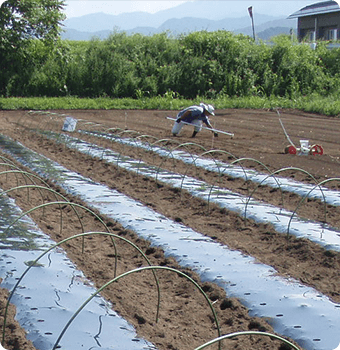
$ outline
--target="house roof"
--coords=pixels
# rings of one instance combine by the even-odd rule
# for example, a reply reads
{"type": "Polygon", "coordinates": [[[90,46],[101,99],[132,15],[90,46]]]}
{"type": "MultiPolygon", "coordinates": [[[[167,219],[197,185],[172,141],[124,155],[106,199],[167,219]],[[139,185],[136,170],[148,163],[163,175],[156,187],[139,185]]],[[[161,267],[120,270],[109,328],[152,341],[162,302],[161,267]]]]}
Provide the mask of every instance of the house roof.
{"type": "Polygon", "coordinates": [[[289,16],[288,15],[288,19],[292,19],[301,17],[310,16],[328,13],[335,12],[339,12],[340,10],[339,4],[335,1],[323,1],[304,7],[298,11],[295,12],[289,16]]]}

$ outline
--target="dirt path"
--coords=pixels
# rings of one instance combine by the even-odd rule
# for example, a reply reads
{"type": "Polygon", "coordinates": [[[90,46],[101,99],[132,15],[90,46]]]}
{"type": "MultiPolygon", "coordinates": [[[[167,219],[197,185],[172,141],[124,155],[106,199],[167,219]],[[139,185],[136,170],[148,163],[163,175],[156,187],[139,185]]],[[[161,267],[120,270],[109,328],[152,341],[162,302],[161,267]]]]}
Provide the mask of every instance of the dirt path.
{"type": "MultiPolygon", "coordinates": [[[[326,251],[306,239],[298,239],[291,237],[288,242],[284,235],[276,233],[270,224],[257,224],[250,221],[245,222],[236,215],[193,198],[188,193],[181,193],[167,186],[158,184],[144,177],[140,177],[73,151],[37,135],[31,128],[60,131],[62,118],[10,111],[2,112],[0,132],[20,141],[26,146],[57,161],[68,168],[125,193],[157,211],[229,246],[256,257],[260,262],[273,266],[280,274],[292,277],[319,290],[335,301],[340,303],[340,253],[326,251]]],[[[308,139],[310,143],[322,145],[325,154],[321,156],[301,156],[285,154],[284,150],[288,143],[283,131],[276,111],[230,110],[220,110],[212,121],[217,129],[235,132],[234,139],[221,134],[214,139],[209,131],[203,131],[194,139],[189,138],[193,130],[185,126],[181,137],[171,138],[172,122],[165,118],[169,115],[174,117],[174,112],[164,111],[55,111],[73,116],[89,130],[107,130],[129,136],[135,131],[145,138],[151,136],[172,146],[195,141],[196,145],[187,146],[197,155],[212,149],[226,151],[215,156],[229,162],[235,158],[252,158],[260,161],[272,171],[290,167],[295,168],[282,172],[287,176],[310,183],[314,181],[306,172],[310,173],[318,181],[339,176],[339,140],[340,120],[294,111],[280,111],[282,121],[292,141],[298,145],[300,139],[308,139]]],[[[150,297],[154,292],[150,286],[154,283],[147,276],[131,278],[103,293],[115,306],[120,314],[134,324],[140,335],[145,337],[160,349],[191,349],[217,336],[216,327],[201,297],[191,286],[176,275],[165,273],[161,278],[163,298],[159,323],[155,323],[155,299],[150,297]]],[[[248,317],[247,309],[237,300],[227,298],[224,291],[215,285],[204,282],[203,288],[215,303],[223,334],[244,330],[265,330],[273,333],[271,326],[262,319],[248,317]]],[[[89,242],[85,253],[81,254],[78,243],[70,243],[65,248],[71,258],[98,287],[112,277],[114,255],[112,251],[105,248],[110,246],[110,242],[94,236],[89,242]]],[[[170,160],[166,162],[155,155],[130,147],[116,145],[110,142],[96,139],[96,143],[133,157],[213,183],[219,180],[215,174],[170,160]]],[[[79,225],[73,217],[59,233],[59,213],[52,209],[46,219],[37,214],[31,215],[42,229],[57,241],[66,236],[79,233],[79,225]]],[[[174,260],[166,258],[161,250],[154,248],[114,222],[109,222],[110,229],[134,242],[147,253],[153,264],[179,268],[174,260]]],[[[282,344],[262,337],[252,336],[226,342],[227,348],[242,349],[279,349],[282,344]]],[[[119,273],[141,266],[144,261],[129,248],[120,243],[119,273]]],[[[299,215],[309,219],[320,220],[324,219],[324,206],[317,201],[308,201],[299,211],[299,215]]],[[[223,187],[245,194],[253,189],[254,185],[224,176],[223,187]]],[[[279,192],[264,187],[256,191],[256,197],[278,206],[283,201],[279,192]]],[[[327,223],[339,227],[339,209],[327,205],[327,223]]],[[[16,200],[21,207],[28,208],[38,204],[39,196],[30,195],[30,201],[16,193],[16,200]]],[[[293,211],[300,199],[297,195],[284,194],[284,207],[293,211]]],[[[96,219],[84,214],[87,232],[103,229],[96,219]]],[[[17,179],[1,177],[0,188],[8,188],[16,184],[17,179]]],[[[264,170],[262,165],[249,159],[242,162],[244,166],[264,170]]],[[[340,182],[332,182],[328,186],[338,188],[340,182]]],[[[185,271],[198,281],[198,277],[191,271],[185,271]]],[[[95,140],[87,136],[82,137],[87,140],[95,140]]]]}

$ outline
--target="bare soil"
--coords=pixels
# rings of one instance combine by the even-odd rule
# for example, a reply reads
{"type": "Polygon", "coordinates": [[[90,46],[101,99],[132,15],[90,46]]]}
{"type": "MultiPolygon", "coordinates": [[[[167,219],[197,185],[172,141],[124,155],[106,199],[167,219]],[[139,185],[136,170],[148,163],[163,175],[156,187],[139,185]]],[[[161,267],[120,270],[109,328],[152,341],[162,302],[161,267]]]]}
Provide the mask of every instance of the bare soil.
{"type": "MultiPolygon", "coordinates": [[[[29,114],[25,111],[1,111],[0,131],[36,151],[83,175],[126,194],[159,212],[237,250],[256,257],[260,262],[273,266],[283,276],[292,277],[315,288],[335,301],[340,303],[340,253],[328,251],[305,239],[298,239],[277,233],[270,224],[259,224],[243,219],[232,213],[194,198],[189,194],[134,174],[68,149],[45,138],[35,132],[36,128],[60,131],[64,117],[57,117],[62,114],[77,118],[79,127],[118,134],[122,137],[138,137],[149,142],[157,142],[170,148],[181,147],[195,154],[202,154],[208,151],[219,150],[208,155],[229,162],[242,158],[241,163],[244,167],[273,172],[281,170],[279,175],[310,183],[319,182],[339,176],[339,141],[340,119],[293,110],[280,110],[280,117],[293,143],[299,147],[299,139],[307,139],[311,145],[316,144],[322,146],[325,154],[300,156],[284,153],[289,143],[282,129],[277,111],[220,109],[211,120],[216,129],[233,132],[234,138],[221,134],[215,139],[210,131],[203,130],[192,140],[192,127],[184,127],[180,136],[174,138],[171,134],[172,122],[167,116],[175,117],[174,111],[119,110],[102,110],[50,111],[58,114],[47,115],[29,114]]],[[[216,337],[218,332],[211,313],[200,293],[181,276],[169,272],[160,272],[159,276],[162,293],[160,317],[156,323],[156,291],[153,279],[147,274],[135,274],[113,285],[102,293],[122,316],[135,326],[139,335],[154,343],[158,349],[192,349],[216,337]]],[[[155,248],[118,224],[103,217],[111,232],[131,240],[143,250],[154,265],[173,267],[185,272],[200,284],[214,303],[220,323],[222,334],[248,330],[257,330],[275,333],[269,323],[263,319],[250,317],[247,310],[239,300],[228,297],[222,289],[211,283],[201,283],[198,276],[192,271],[180,268],[174,259],[164,257],[162,250],[155,248]]],[[[86,239],[85,252],[81,253],[81,244],[72,241],[63,247],[75,264],[99,287],[113,278],[115,256],[111,241],[102,237],[95,236],[86,239]]],[[[256,186],[248,181],[233,179],[175,161],[170,157],[165,160],[146,151],[83,135],[84,139],[132,157],[213,183],[243,194],[252,193],[256,186]]],[[[53,208],[44,215],[33,211],[32,216],[39,226],[56,241],[81,232],[79,220],[71,215],[60,230],[60,209],[53,208]]],[[[254,335],[234,338],[223,343],[223,348],[234,349],[286,349],[280,341],[254,335]]],[[[254,197],[291,210],[295,209],[300,200],[299,196],[285,192],[282,200],[281,191],[262,186],[254,191],[254,197]]],[[[119,255],[118,274],[131,270],[144,264],[143,259],[128,245],[117,240],[119,255]]],[[[9,349],[34,349],[24,338],[24,332],[14,321],[7,323],[5,347],[9,349]]],[[[308,219],[325,221],[325,209],[324,204],[316,200],[308,200],[298,209],[298,214],[308,219]]],[[[29,198],[21,192],[12,193],[20,207],[28,209],[41,203],[41,195],[32,189],[29,198]]],[[[94,217],[84,211],[82,218],[87,231],[103,231],[103,225],[94,217]]],[[[339,209],[327,205],[326,222],[336,227],[340,226],[339,209]]],[[[6,189],[17,185],[18,178],[1,176],[0,187],[6,189]]],[[[333,180],[325,185],[335,189],[339,189],[339,180],[333,180]]],[[[0,306],[2,310],[6,297],[5,291],[0,292],[0,306]]],[[[68,196],[69,200],[80,204],[79,199],[68,196]]],[[[61,210],[70,213],[71,209],[66,206],[61,210]]]]}

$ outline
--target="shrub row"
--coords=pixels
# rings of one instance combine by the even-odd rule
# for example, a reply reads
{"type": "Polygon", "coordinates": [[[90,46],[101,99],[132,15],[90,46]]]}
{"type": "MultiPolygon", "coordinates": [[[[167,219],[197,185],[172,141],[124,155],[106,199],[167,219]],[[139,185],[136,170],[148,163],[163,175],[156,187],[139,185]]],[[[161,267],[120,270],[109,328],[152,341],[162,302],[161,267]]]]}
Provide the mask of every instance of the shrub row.
{"type": "Polygon", "coordinates": [[[250,37],[225,31],[208,32],[202,31],[176,37],[172,37],[168,32],[147,37],[139,34],[129,36],[124,33],[115,32],[106,40],[95,39],[81,42],[60,40],[51,47],[38,40],[30,41],[22,54],[5,59],[6,69],[0,71],[1,89],[0,94],[4,96],[67,96],[90,97],[110,97],[114,98],[129,97],[137,98],[159,96],[170,92],[189,99],[201,96],[212,99],[222,96],[280,96],[290,98],[317,93],[323,95],[337,91],[339,86],[340,49],[329,50],[321,42],[314,51],[308,44],[301,44],[284,35],[275,37],[271,43],[255,42],[250,37]]]}

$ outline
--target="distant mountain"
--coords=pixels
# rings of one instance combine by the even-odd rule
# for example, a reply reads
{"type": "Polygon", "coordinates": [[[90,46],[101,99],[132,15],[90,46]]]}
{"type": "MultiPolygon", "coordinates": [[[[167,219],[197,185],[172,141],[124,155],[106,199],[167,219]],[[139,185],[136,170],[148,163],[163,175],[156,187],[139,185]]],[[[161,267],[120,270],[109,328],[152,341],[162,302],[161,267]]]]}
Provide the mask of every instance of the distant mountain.
{"type": "Polygon", "coordinates": [[[102,40],[106,39],[112,32],[111,30],[106,30],[94,32],[90,32],[80,31],[73,29],[67,29],[67,30],[63,32],[62,31],[61,38],[65,40],[82,41],[88,41],[94,38],[98,38],[102,40]]]}
{"type": "Polygon", "coordinates": [[[102,13],[96,13],[67,19],[62,23],[66,29],[74,29],[78,31],[95,32],[106,30],[113,30],[117,28],[121,30],[129,30],[135,27],[138,22],[138,26],[146,26],[157,27],[161,25],[164,21],[159,20],[154,17],[154,14],[150,14],[145,12],[133,12],[131,13],[126,13],[118,15],[113,15],[102,13]]]}
{"type": "MultiPolygon", "coordinates": [[[[114,30],[119,31],[123,31],[130,35],[135,33],[139,33],[145,35],[153,35],[157,33],[168,32],[173,35],[186,34],[196,31],[204,30],[209,31],[226,30],[253,36],[250,18],[246,16],[238,18],[226,18],[218,20],[214,20],[190,17],[169,19],[162,23],[156,27],[150,26],[150,21],[143,25],[144,21],[147,16],[141,18],[144,20],[136,20],[140,13],[124,14],[125,21],[124,30],[117,25],[121,21],[121,17],[103,14],[97,14],[83,16],[75,19],[71,22],[65,22],[65,30],[61,35],[63,39],[74,40],[89,40],[95,37],[101,39],[107,38],[114,30]],[[138,27],[126,24],[131,20],[134,24],[138,23],[138,27]],[[119,21],[116,17],[120,17],[119,21]],[[130,19],[133,18],[134,22],[130,19]]],[[[256,17],[255,26],[256,36],[266,41],[271,35],[268,37],[269,33],[268,29],[271,28],[270,32],[289,33],[291,28],[296,29],[296,22],[282,18],[259,14],[256,17]],[[275,30],[276,27],[281,29],[275,30]]]]}
{"type": "MultiPolygon", "coordinates": [[[[264,33],[269,33],[267,29],[271,29],[272,32],[276,31],[279,33],[277,34],[286,33],[284,34],[289,33],[290,29],[296,30],[296,22],[292,21],[293,20],[281,19],[277,19],[273,21],[268,21],[268,22],[258,25],[257,26],[255,22],[255,33],[257,37],[263,40],[267,40],[268,38],[266,34],[264,33]],[[274,29],[274,28],[279,28],[275,30],[274,29]],[[259,34],[262,33],[261,35],[259,34]]],[[[245,26],[245,27],[237,29],[234,30],[235,33],[241,33],[247,35],[253,35],[252,27],[250,26],[245,26]]],[[[269,35],[272,36],[274,35],[269,35]]]]}
{"type": "MultiPolygon", "coordinates": [[[[94,32],[102,30],[112,29],[117,27],[121,30],[130,30],[136,27],[136,23],[140,27],[150,27],[157,28],[170,19],[187,17],[202,18],[214,20],[219,20],[223,18],[234,16],[235,11],[231,10],[227,3],[225,3],[219,0],[220,1],[204,1],[186,2],[175,7],[152,14],[145,12],[139,12],[125,13],[118,15],[111,15],[103,13],[96,13],[83,16],[70,18],[65,20],[64,24],[66,28],[71,28],[80,31],[94,32]]],[[[244,6],[243,12],[247,13],[247,7],[244,6]]]]}
{"type": "MultiPolygon", "coordinates": [[[[285,34],[289,35],[290,33],[291,28],[285,27],[271,27],[269,28],[259,32],[256,37],[262,40],[267,41],[271,39],[273,37],[281,34],[285,34]]],[[[292,29],[295,34],[296,36],[296,29],[292,29]]]]}
{"type": "Polygon", "coordinates": [[[215,1],[211,0],[207,1],[198,1],[189,1],[172,8],[165,10],[157,12],[157,16],[158,16],[164,21],[168,19],[175,18],[182,18],[186,17],[203,18],[213,20],[220,20],[224,18],[230,17],[242,17],[242,15],[247,14],[247,4],[240,1],[236,2],[223,1],[219,0],[215,1]],[[237,3],[237,7],[235,9],[235,3],[237,3]]]}
{"type": "MultiPolygon", "coordinates": [[[[62,34],[62,38],[73,40],[89,40],[93,37],[104,39],[108,37],[113,31],[123,31],[128,34],[139,33],[145,35],[151,35],[163,32],[169,32],[174,35],[183,34],[187,34],[194,31],[204,30],[208,31],[225,30],[252,36],[251,20],[248,13],[247,1],[233,1],[211,0],[209,1],[189,1],[172,8],[152,14],[145,12],[139,12],[125,13],[118,15],[113,15],[102,13],[96,13],[78,17],[66,19],[63,23],[65,32],[62,34]]],[[[297,25],[296,20],[287,20],[288,4],[293,2],[281,1],[265,1],[255,0],[254,13],[255,30],[257,37],[266,40],[269,32],[269,27],[271,32],[280,32],[289,33],[290,28],[296,29],[297,25]],[[261,13],[258,11],[263,11],[263,13],[283,13],[279,16],[275,16],[261,13]],[[286,12],[287,16],[282,14],[286,12]],[[276,30],[273,28],[280,28],[276,30]]],[[[296,6],[301,5],[302,1],[296,0],[296,6]]],[[[295,7],[293,11],[299,9],[299,7],[295,7]]]]}

